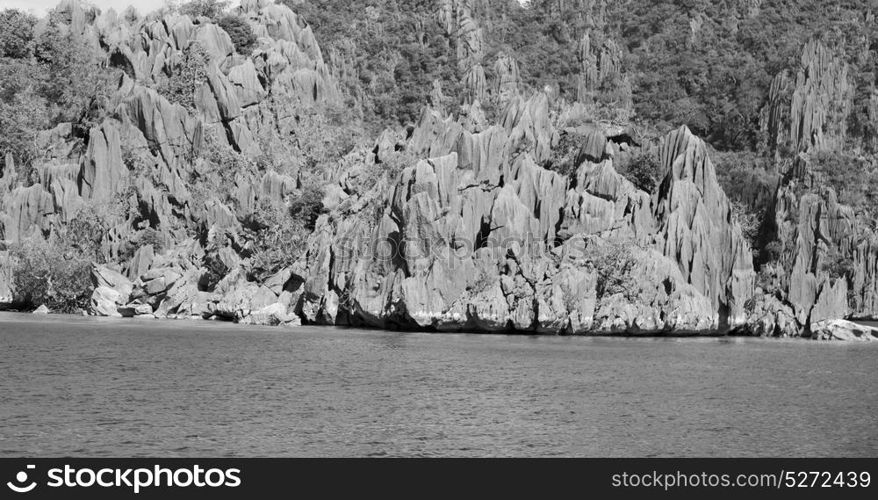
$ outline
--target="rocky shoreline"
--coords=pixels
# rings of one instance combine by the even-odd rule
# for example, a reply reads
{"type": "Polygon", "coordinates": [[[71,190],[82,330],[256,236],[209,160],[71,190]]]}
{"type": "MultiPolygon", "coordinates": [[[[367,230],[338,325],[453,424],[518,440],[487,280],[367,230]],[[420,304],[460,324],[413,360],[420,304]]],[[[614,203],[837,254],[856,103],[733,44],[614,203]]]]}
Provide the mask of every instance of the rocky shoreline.
{"type": "MultiPolygon", "coordinates": [[[[878,341],[878,328],[849,320],[833,320],[818,325],[810,337],[786,337],[790,339],[808,341],[847,342],[865,342],[878,341]]],[[[757,337],[745,329],[735,329],[723,331],[699,331],[687,332],[677,331],[655,332],[640,332],[580,333],[575,336],[590,337],[651,338],[681,338],[704,337],[721,338],[725,337],[738,338],[781,338],[779,337],[757,337]]],[[[162,321],[214,321],[253,326],[266,326],[293,329],[303,326],[302,322],[293,320],[287,323],[236,322],[228,319],[214,316],[206,317],[191,316],[186,318],[162,318],[150,313],[115,316],[94,316],[83,312],[80,317],[90,317],[125,320],[162,321]]],[[[503,330],[490,332],[474,330],[459,330],[452,333],[483,334],[561,336],[565,333],[537,333],[530,331],[503,330]]],[[[42,306],[32,311],[22,311],[11,309],[0,309],[0,312],[10,312],[20,314],[55,316],[48,308],[42,306]]],[[[428,329],[410,329],[402,331],[442,334],[441,331],[428,329]]],[[[362,325],[358,328],[369,330],[388,330],[362,325]]],[[[119,309],[128,309],[127,305],[119,309]]],[[[329,326],[327,325],[311,325],[315,326],[329,326]]]]}

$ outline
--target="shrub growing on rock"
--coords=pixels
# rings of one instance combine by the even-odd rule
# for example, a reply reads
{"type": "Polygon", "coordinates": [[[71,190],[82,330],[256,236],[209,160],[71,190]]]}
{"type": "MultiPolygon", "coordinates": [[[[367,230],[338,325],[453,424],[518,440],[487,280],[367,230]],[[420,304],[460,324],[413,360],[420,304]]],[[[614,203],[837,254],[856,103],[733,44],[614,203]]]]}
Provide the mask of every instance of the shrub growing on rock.
{"type": "MultiPolygon", "coordinates": [[[[48,106],[45,100],[30,89],[20,92],[13,92],[7,95],[5,82],[0,82],[3,91],[0,95],[0,153],[4,158],[7,154],[11,154],[17,165],[23,166],[18,172],[20,176],[19,181],[25,181],[28,176],[31,162],[40,154],[36,149],[35,140],[37,132],[48,127],[50,123],[48,106]]],[[[4,64],[0,71],[0,80],[4,74],[3,69],[11,69],[4,64]]],[[[15,71],[15,67],[10,70],[15,71]]]]}
{"type": "Polygon", "coordinates": [[[579,166],[576,161],[579,155],[580,148],[583,137],[571,131],[565,131],[560,136],[559,142],[557,146],[553,148],[551,156],[545,165],[545,168],[558,172],[560,174],[570,177],[574,176],[579,166]]]}
{"type": "Polygon", "coordinates": [[[820,262],[821,269],[827,273],[831,279],[836,279],[843,278],[849,280],[853,279],[854,271],[854,267],[853,260],[849,257],[844,256],[836,247],[832,247],[820,262]]]}
{"type": "Polygon", "coordinates": [[[276,204],[263,199],[249,222],[255,231],[252,243],[250,277],[258,281],[263,280],[294,263],[304,250],[307,237],[310,231],[306,227],[307,222],[303,214],[307,213],[307,208],[312,205],[307,202],[303,202],[297,206],[303,211],[294,215],[292,209],[283,204],[276,204]]]}
{"type": "Polygon", "coordinates": [[[94,262],[103,263],[104,259],[102,244],[108,229],[103,216],[99,212],[97,207],[86,206],[78,212],[59,234],[64,240],[70,251],[82,258],[94,262]]]}
{"type": "Polygon", "coordinates": [[[635,185],[639,189],[640,189],[650,194],[661,181],[664,173],[661,166],[655,157],[645,153],[641,153],[633,158],[626,166],[620,167],[619,172],[635,185]]]}
{"type": "Polygon", "coordinates": [[[72,122],[77,125],[96,99],[107,99],[115,88],[115,72],[106,68],[104,54],[90,44],[87,38],[71,30],[69,26],[51,20],[46,27],[39,32],[34,41],[34,55],[36,62],[46,71],[37,84],[41,95],[52,105],[50,109],[55,124],[62,122],[72,122]]]}
{"type": "Polygon", "coordinates": [[[764,211],[755,211],[743,203],[736,201],[732,201],[731,205],[733,221],[739,224],[743,235],[747,240],[754,253],[758,247],[760,232],[763,224],[763,220],[765,213],[764,211]]]}
{"type": "Polygon", "coordinates": [[[783,298],[787,276],[778,260],[773,260],[768,262],[763,263],[759,269],[756,276],[756,286],[762,289],[765,294],[777,296],[779,298],[783,298]]]}
{"type": "Polygon", "coordinates": [[[16,302],[27,307],[46,305],[50,310],[65,313],[73,313],[87,309],[92,291],[90,280],[92,262],[54,237],[47,241],[37,236],[21,242],[11,248],[13,286],[16,302]]]}
{"type": "Polygon", "coordinates": [[[294,145],[303,161],[303,165],[307,173],[320,173],[330,171],[337,161],[353,150],[363,139],[361,131],[355,128],[354,124],[350,122],[335,123],[330,117],[332,110],[310,109],[299,116],[293,135],[294,145]]]}
{"type": "Polygon", "coordinates": [[[190,111],[195,111],[195,93],[199,85],[206,80],[206,66],[208,57],[200,43],[195,42],[184,50],[182,61],[172,70],[172,74],[163,76],[158,83],[157,90],[172,103],[178,104],[190,111]]]}
{"type": "Polygon", "coordinates": [[[93,264],[103,264],[108,260],[105,240],[111,220],[118,215],[113,212],[119,209],[112,203],[89,203],[80,208],[65,225],[54,227],[46,240],[38,234],[11,246],[13,287],[16,294],[15,302],[28,307],[34,307],[45,304],[52,312],[75,313],[88,308],[92,289],[90,274],[93,264]]]}
{"type": "Polygon", "coordinates": [[[218,24],[230,37],[234,45],[237,52],[243,55],[249,55],[256,43],[257,39],[250,26],[246,20],[241,17],[233,15],[225,15],[218,20],[218,24]]]}
{"type": "Polygon", "coordinates": [[[289,209],[289,215],[306,229],[310,231],[313,231],[317,219],[323,208],[322,203],[323,191],[317,186],[313,184],[304,188],[299,196],[294,197],[290,202],[289,209]]]}
{"type": "Polygon", "coordinates": [[[633,299],[639,285],[632,274],[637,262],[632,250],[634,242],[609,240],[602,241],[595,239],[588,243],[586,256],[597,275],[597,286],[596,293],[599,304],[602,298],[618,294],[622,294],[629,300],[633,299]]]}
{"type": "Polygon", "coordinates": [[[811,165],[816,175],[817,183],[830,187],[836,192],[838,202],[852,207],[857,211],[863,211],[872,218],[878,216],[878,212],[875,193],[878,188],[878,161],[872,158],[839,152],[820,152],[811,161],[811,165]]]}

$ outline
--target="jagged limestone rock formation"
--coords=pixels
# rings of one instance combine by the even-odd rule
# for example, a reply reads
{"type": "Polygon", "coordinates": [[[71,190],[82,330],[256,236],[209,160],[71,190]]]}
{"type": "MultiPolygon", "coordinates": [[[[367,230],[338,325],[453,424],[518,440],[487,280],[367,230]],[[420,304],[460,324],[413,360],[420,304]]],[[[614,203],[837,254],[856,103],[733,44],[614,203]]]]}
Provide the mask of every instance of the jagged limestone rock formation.
{"type": "Polygon", "coordinates": [[[755,277],[750,250],[737,225],[732,220],[730,204],[719,185],[704,142],[683,127],[665,137],[662,142],[661,153],[662,164],[668,173],[657,191],[654,206],[660,233],[663,237],[662,248],[664,255],[678,262],[685,277],[700,292],[710,299],[713,306],[733,325],[745,322],[744,302],[752,292],[755,277]]]}
{"type": "Polygon", "coordinates": [[[492,84],[492,91],[497,97],[498,103],[504,106],[514,97],[519,94],[521,86],[521,77],[519,68],[515,59],[502,53],[498,55],[493,67],[494,81],[492,84]]]}
{"type": "MultiPolygon", "coordinates": [[[[516,61],[501,55],[493,64],[495,80],[487,81],[480,29],[469,12],[471,2],[443,2],[449,29],[455,31],[469,100],[457,117],[427,109],[409,134],[385,132],[371,149],[350,154],[326,175],[322,214],[306,243],[307,251],[298,262],[264,279],[248,275],[245,238],[249,217],[265,202],[280,203],[301,185],[295,157],[280,170],[252,171],[243,168],[223,180],[230,197],[198,191],[198,182],[213,174],[199,155],[214,147],[230,148],[252,159],[295,129],[302,111],[341,99],[312,31],[289,9],[265,0],[245,0],[234,12],[248,21],[259,41],[248,57],[237,53],[229,35],[207,19],[170,15],[129,23],[110,11],[102,13],[69,1],[71,28],[88,36],[123,74],[106,106],[109,111],[79,145],[69,123],[38,135],[43,156],[34,166],[33,183],[18,185],[12,158],[7,159],[0,185],[4,205],[3,236],[9,242],[46,235],[70,221],[85,203],[118,203],[137,208],[111,222],[106,266],[95,268],[92,314],[171,318],[219,318],[254,324],[344,324],[427,329],[589,334],[706,332],[746,326],[759,335],[804,334],[827,337],[848,308],[867,313],[878,308],[877,241],[831,193],[816,193],[806,174],[809,152],[837,150],[844,136],[837,123],[845,118],[846,69],[819,46],[808,46],[797,81],[776,80],[766,120],[777,142],[804,154],[778,192],[774,218],[787,278],[782,294],[756,293],[751,253],[718,182],[705,144],[684,126],[662,139],[660,163],[666,175],[655,193],[642,191],[614,169],[617,153],[639,145],[630,126],[595,122],[583,102],[552,110],[546,93],[524,96],[516,61]],[[165,87],[168,77],[192,69],[196,85],[191,99],[176,99],[165,87]],[[398,176],[372,180],[369,173],[401,151],[416,157],[398,176]],[[832,277],[822,267],[833,249],[852,259],[854,272],[848,280],[832,277]],[[554,169],[553,156],[563,139],[576,142],[567,176],[554,169]],[[147,227],[159,236],[126,255],[118,243],[147,227]],[[497,124],[488,124],[479,102],[496,97],[502,109],[497,124]]],[[[581,56],[584,93],[610,81],[622,81],[620,49],[610,39],[593,48],[586,35],[581,56]]]]}
{"type": "Polygon", "coordinates": [[[821,155],[844,155],[846,122],[851,108],[853,86],[847,74],[847,65],[821,44],[812,41],[803,50],[799,72],[794,82],[783,72],[772,82],[769,103],[765,111],[765,130],[768,136],[768,147],[781,165],[788,165],[777,191],[769,220],[769,230],[776,255],[761,264],[766,271],[776,269],[781,272],[773,288],[751,300],[748,306],[758,333],[788,336],[812,335],[815,324],[850,316],[871,316],[876,314],[876,267],[875,234],[862,214],[838,202],[836,190],[824,182],[816,164],[821,155]]]}
{"type": "Polygon", "coordinates": [[[798,71],[794,81],[785,70],[778,74],[773,81],[769,93],[769,103],[766,109],[766,131],[769,142],[768,149],[778,154],[786,150],[793,154],[804,151],[830,151],[840,149],[844,144],[847,117],[850,113],[854,88],[848,74],[848,66],[821,43],[814,41],[807,44],[803,50],[798,71]]]}
{"type": "MultiPolygon", "coordinates": [[[[261,153],[262,139],[285,135],[296,127],[297,114],[312,106],[336,102],[340,96],[311,31],[289,8],[264,0],[245,0],[232,12],[247,21],[259,40],[249,57],[237,54],[228,34],[205,18],[193,19],[181,15],[150,16],[133,24],[110,10],[102,12],[73,0],[60,5],[61,19],[70,19],[69,29],[81,33],[98,50],[104,50],[111,65],[122,70],[118,88],[108,99],[106,117],[89,131],[84,147],[80,147],[69,123],[39,134],[40,149],[47,152],[33,167],[36,182],[19,186],[15,181],[15,169],[10,159],[3,175],[3,238],[11,243],[51,233],[70,220],[84,204],[115,204],[121,199],[135,208],[127,218],[111,220],[106,259],[117,260],[122,250],[118,245],[147,223],[160,240],[173,244],[168,250],[176,263],[167,264],[182,279],[161,281],[142,279],[169,257],[138,250],[130,260],[121,262],[123,272],[133,279],[143,301],[125,310],[143,312],[148,304],[160,315],[209,315],[206,292],[198,287],[199,276],[204,275],[201,243],[191,244],[191,234],[228,235],[233,245],[242,229],[241,223],[262,199],[278,203],[296,187],[295,171],[235,172],[233,209],[219,198],[196,199],[191,179],[212,174],[203,170],[198,156],[208,147],[227,147],[255,158],[261,153]],[[185,70],[194,72],[192,103],[172,102],[160,91],[164,81],[185,70]],[[130,186],[137,195],[125,201],[130,186]]],[[[95,312],[111,314],[110,302],[128,301],[125,296],[105,292],[113,288],[96,284],[95,312]]],[[[232,267],[240,260],[231,246],[219,252],[232,267]]]]}
{"type": "Polygon", "coordinates": [[[474,0],[441,0],[437,6],[436,15],[440,23],[444,26],[446,35],[451,37],[455,50],[458,69],[463,76],[464,95],[468,104],[476,100],[485,101],[488,91],[488,84],[483,64],[485,53],[485,40],[484,33],[473,14],[474,0]]]}
{"type": "Polygon", "coordinates": [[[593,136],[604,140],[595,157],[584,158],[573,180],[538,165],[556,136],[545,95],[538,94],[526,101],[512,101],[504,114],[503,123],[473,134],[451,119],[427,110],[411,135],[407,148],[425,159],[404,170],[390,191],[384,184],[367,193],[350,193],[345,205],[320,218],[303,265],[304,291],[297,309],[307,322],[448,330],[525,331],[564,333],[665,332],[705,331],[740,324],[744,302],[752,293],[753,274],[748,249],[731,217],[729,206],[717,183],[703,144],[684,128],[669,136],[665,160],[669,166],[663,189],[653,200],[613,170],[606,133],[593,136]]]}

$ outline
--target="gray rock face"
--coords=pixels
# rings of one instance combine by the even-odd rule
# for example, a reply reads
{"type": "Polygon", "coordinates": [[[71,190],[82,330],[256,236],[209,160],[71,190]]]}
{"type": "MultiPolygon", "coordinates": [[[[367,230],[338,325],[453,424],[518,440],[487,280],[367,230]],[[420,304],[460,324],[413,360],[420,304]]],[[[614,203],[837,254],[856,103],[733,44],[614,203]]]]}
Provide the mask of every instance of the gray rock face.
{"type": "MultiPolygon", "coordinates": [[[[154,198],[148,201],[159,219],[170,220],[190,198],[186,184],[188,156],[200,149],[204,136],[213,130],[232,147],[256,156],[260,153],[257,138],[264,129],[289,128],[289,123],[279,124],[273,117],[293,117],[296,106],[338,101],[339,93],[312,34],[289,8],[266,1],[246,1],[236,11],[251,24],[260,44],[248,59],[235,54],[230,37],[217,25],[175,14],[131,25],[109,11],[100,15],[76,1],[63,8],[75,13],[92,12],[87,16],[72,15],[85,35],[108,46],[106,51],[126,74],[111,102],[118,104],[111,117],[91,129],[85,150],[80,154],[75,149],[70,124],[40,135],[41,141],[51,143],[57,157],[76,165],[72,179],[46,179],[25,188],[12,184],[14,168],[5,168],[9,182],[3,221],[3,237],[14,243],[40,229],[46,231],[61,214],[64,221],[75,213],[82,200],[109,201],[127,186],[130,165],[123,163],[123,148],[133,149],[146,163],[154,163],[162,187],[137,186],[142,193],[154,190],[154,198]],[[209,57],[205,69],[208,76],[197,93],[194,112],[169,101],[152,89],[162,74],[173,74],[186,49],[197,43],[209,57]],[[269,102],[269,90],[276,97],[269,102]]],[[[293,180],[269,178],[264,180],[273,197],[293,180]]],[[[262,179],[252,179],[246,181],[257,186],[262,179]]]]}
{"type": "MultiPolygon", "coordinates": [[[[213,198],[194,199],[191,178],[208,174],[194,158],[203,152],[209,137],[219,142],[213,146],[241,152],[254,161],[262,152],[262,139],[268,134],[291,135],[302,109],[340,102],[340,93],[310,28],[286,6],[263,0],[245,0],[232,12],[250,24],[258,41],[249,56],[237,54],[229,35],[208,19],[169,14],[131,22],[109,10],[102,12],[72,0],[61,6],[71,30],[81,34],[97,49],[104,50],[110,64],[124,71],[117,89],[107,100],[107,117],[90,129],[85,140],[75,137],[71,123],[38,134],[38,147],[46,156],[32,167],[37,174],[30,185],[17,185],[14,162],[8,158],[0,182],[0,197],[3,203],[0,237],[10,243],[53,233],[76,216],[82,206],[115,205],[123,196],[141,215],[110,221],[105,259],[119,263],[130,282],[126,289],[119,289],[116,282],[97,281],[92,313],[115,315],[113,304],[127,307],[132,300],[154,308],[156,316],[212,317],[221,297],[200,287],[200,256],[187,265],[161,262],[162,258],[186,252],[192,234],[213,232],[229,236],[233,242],[220,252],[229,269],[246,265],[238,254],[242,222],[262,201],[281,203],[298,187],[293,157],[287,170],[242,173],[235,178],[235,199],[230,203],[213,198]],[[171,102],[160,91],[164,80],[179,73],[179,65],[190,52],[204,52],[203,79],[196,81],[192,105],[171,102]],[[135,241],[145,219],[161,245],[144,244],[122,262],[116,259],[125,251],[120,242],[135,241]],[[134,188],[137,194],[131,200],[127,189],[134,188]],[[164,274],[152,277],[149,273],[162,269],[164,274]]],[[[2,274],[9,268],[0,264],[2,274]]]]}
{"type": "Polygon", "coordinates": [[[791,307],[773,296],[760,293],[748,300],[745,306],[748,316],[747,328],[750,334],[763,337],[800,337],[804,332],[802,325],[798,322],[791,307]]]}
{"type": "Polygon", "coordinates": [[[126,304],[133,291],[133,284],[122,274],[106,266],[95,266],[92,270],[91,277],[94,288],[90,301],[91,313],[98,316],[118,317],[125,315],[117,311],[119,307],[126,304]]]}
{"type": "Polygon", "coordinates": [[[731,326],[745,323],[744,303],[753,293],[755,275],[749,246],[741,233],[740,227],[732,223],[730,205],[717,180],[703,141],[693,135],[685,126],[663,138],[661,152],[662,164],[668,172],[655,197],[654,212],[659,225],[660,243],[664,255],[677,261],[685,279],[710,300],[714,310],[720,311],[722,321],[731,326]]]}
{"type": "Polygon", "coordinates": [[[847,281],[839,279],[833,280],[819,263],[826,258],[829,249],[826,238],[843,239],[851,237],[851,224],[845,222],[842,208],[833,202],[829,204],[816,194],[801,191],[794,182],[781,188],[777,194],[775,221],[778,239],[790,249],[784,253],[784,268],[789,269],[788,300],[794,309],[797,321],[804,326],[822,320],[843,318],[848,314],[847,297],[847,281]],[[836,217],[830,217],[830,211],[835,212],[836,217]]]}
{"type": "Polygon", "coordinates": [[[127,301],[131,294],[133,289],[133,285],[129,279],[121,273],[103,265],[93,267],[91,276],[92,282],[96,288],[103,287],[115,290],[119,295],[123,301],[127,301]]]}
{"type": "Polygon", "coordinates": [[[804,336],[813,331],[818,323],[849,317],[869,317],[878,314],[878,288],[876,236],[869,218],[838,202],[835,191],[818,177],[813,162],[817,154],[843,154],[847,116],[851,110],[852,87],[847,75],[848,65],[820,43],[811,42],[803,50],[800,71],[794,81],[786,73],[778,74],[771,88],[765,124],[769,134],[769,148],[780,158],[783,150],[788,149],[798,154],[790,162],[775,196],[773,209],[769,219],[777,251],[773,262],[781,271],[777,292],[786,309],[790,311],[796,325],[784,329],[804,336]]]}
{"type": "MultiPolygon", "coordinates": [[[[110,101],[108,117],[91,128],[83,145],[67,123],[37,135],[38,146],[48,152],[35,166],[31,185],[17,185],[14,162],[8,157],[0,183],[2,237],[10,244],[56,231],[87,204],[127,202],[139,213],[111,223],[106,259],[120,266],[94,268],[93,314],[167,318],[215,318],[253,324],[292,325],[302,322],[430,329],[586,334],[642,334],[723,330],[748,325],[750,333],[771,336],[852,337],[850,327],[831,322],[852,312],[878,315],[878,241],[849,208],[808,184],[802,162],[778,191],[774,214],[786,282],[777,295],[756,294],[751,253],[719,184],[705,144],[683,126],[661,142],[660,163],[666,174],[656,192],[643,192],[614,169],[615,157],[639,143],[630,127],[591,122],[586,106],[556,109],[545,92],[524,96],[519,68],[513,58],[498,57],[490,79],[485,75],[483,38],[472,16],[455,14],[458,2],[441,2],[439,18],[459,39],[468,100],[458,119],[427,108],[407,139],[389,130],[376,141],[374,151],[346,157],[327,178],[321,215],[301,260],[259,283],[247,272],[254,259],[245,240],[249,217],[265,203],[281,204],[303,184],[297,157],[281,171],[234,172],[227,198],[193,189],[192,180],[209,175],[210,162],[193,158],[216,146],[236,151],[255,162],[263,152],[266,136],[283,137],[295,132],[301,110],[341,102],[341,94],[310,28],[290,9],[267,0],[245,0],[234,11],[248,22],[259,40],[250,56],[237,54],[228,34],[205,18],[168,15],[130,23],[113,14],[96,12],[72,0],[66,7],[73,29],[90,37],[125,74],[110,101]],[[196,45],[206,54],[202,81],[196,82],[193,103],[174,103],[156,89],[196,45]],[[364,172],[402,151],[418,158],[394,178],[384,178],[367,189],[364,172]],[[849,281],[831,276],[821,268],[833,248],[852,261],[849,281]],[[577,142],[568,176],[551,169],[553,152],[572,136],[577,142]],[[491,91],[503,106],[497,124],[488,124],[479,101],[491,91]],[[120,241],[143,241],[127,254],[120,241]],[[226,241],[208,254],[206,242],[226,241]]],[[[779,79],[772,91],[768,128],[773,137],[772,150],[791,145],[798,151],[831,151],[843,142],[837,125],[820,113],[823,106],[845,104],[847,68],[816,45],[808,47],[798,83],[779,79]]],[[[592,48],[587,34],[582,40],[583,94],[599,83],[619,80],[620,49],[612,43],[592,48]]],[[[0,297],[9,289],[8,267],[0,262],[0,297]]]]}
{"type": "Polygon", "coordinates": [[[666,138],[663,156],[668,172],[660,190],[653,195],[640,191],[613,169],[606,133],[590,134],[574,180],[539,166],[540,159],[547,157],[556,133],[548,115],[546,96],[538,95],[527,101],[513,98],[503,116],[504,125],[474,133],[450,119],[426,111],[406,147],[427,158],[404,170],[392,190],[353,194],[365,201],[359,206],[384,206],[384,211],[333,212],[319,219],[305,263],[306,284],[297,311],[310,322],[450,330],[525,331],[560,333],[625,333],[698,332],[737,325],[745,321],[744,304],[752,294],[754,275],[748,247],[731,217],[729,204],[717,182],[703,143],[683,127],[666,138]],[[604,282],[622,277],[625,282],[617,291],[604,282]],[[626,248],[624,260],[614,259],[614,251],[626,248]],[[607,265],[620,266],[607,273],[607,265]]]}
{"type": "Polygon", "coordinates": [[[835,319],[837,320],[827,320],[816,322],[812,325],[812,338],[818,340],[866,341],[874,341],[878,340],[878,329],[848,321],[835,319]]]}
{"type": "Polygon", "coordinates": [[[118,306],[124,304],[125,300],[117,290],[104,286],[98,286],[93,291],[90,304],[92,313],[99,316],[118,317],[122,315],[117,310],[118,306]]]}

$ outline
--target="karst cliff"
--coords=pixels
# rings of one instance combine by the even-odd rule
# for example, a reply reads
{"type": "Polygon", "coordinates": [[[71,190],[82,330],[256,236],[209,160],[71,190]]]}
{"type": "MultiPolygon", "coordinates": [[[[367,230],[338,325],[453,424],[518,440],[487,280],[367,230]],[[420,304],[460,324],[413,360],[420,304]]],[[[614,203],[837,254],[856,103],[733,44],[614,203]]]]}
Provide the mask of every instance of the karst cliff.
{"type": "MultiPolygon", "coordinates": [[[[691,334],[725,332],[763,336],[869,337],[836,320],[878,314],[878,243],[865,220],[812,177],[808,155],[840,148],[831,124],[845,118],[826,115],[827,99],[839,93],[840,64],[815,46],[806,49],[798,78],[778,77],[769,119],[776,143],[796,151],[777,188],[764,240],[777,242],[778,292],[756,282],[762,248],[751,248],[718,181],[710,147],[683,124],[665,134],[651,151],[662,173],[654,189],[644,191],[618,171],[618,165],[646,147],[633,124],[595,119],[580,103],[562,103],[549,91],[528,91],[519,83],[514,59],[503,58],[486,78],[474,41],[460,60],[471,60],[463,85],[473,91],[461,113],[426,103],[419,120],[406,129],[388,129],[367,146],[350,152],[319,177],[319,214],[298,243],[303,247],[294,262],[265,277],[252,271],[254,257],[249,241],[255,215],[315,187],[302,182],[301,164],[293,154],[270,166],[260,162],[270,148],[280,149],[301,124],[304,111],[342,105],[345,99],[310,27],[288,7],[265,0],[245,0],[234,11],[248,23],[258,40],[249,55],[238,53],[227,32],[208,19],[172,14],[130,22],[112,11],[102,12],[74,0],[61,4],[71,29],[93,41],[119,75],[113,93],[102,103],[103,117],[80,138],[70,123],[40,132],[29,181],[15,174],[23,167],[7,156],[0,181],[3,238],[8,247],[32,238],[46,238],[73,222],[83,206],[100,203],[130,207],[115,214],[102,238],[103,261],[92,266],[89,315],[190,319],[223,319],[252,324],[295,325],[304,323],[438,331],[532,332],[554,334],[691,334]],[[163,79],[178,70],[194,43],[203,53],[190,106],[171,101],[161,91],[163,79]],[[223,171],[203,157],[221,149],[252,160],[248,167],[223,171]],[[820,266],[831,251],[851,260],[850,282],[820,266]],[[502,96],[500,113],[487,120],[478,101],[491,91],[502,96]],[[561,147],[572,144],[568,170],[555,168],[561,147]],[[132,237],[147,232],[161,245],[132,237]],[[406,157],[397,171],[387,166],[406,157]]],[[[15,289],[11,253],[3,252],[0,291],[9,304],[27,292],[15,289]]]]}

